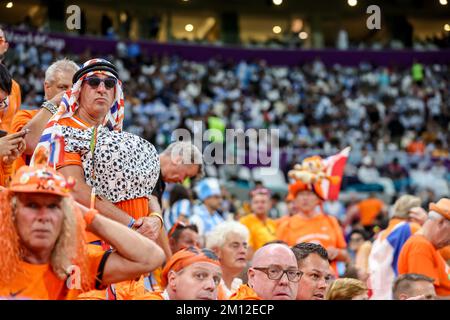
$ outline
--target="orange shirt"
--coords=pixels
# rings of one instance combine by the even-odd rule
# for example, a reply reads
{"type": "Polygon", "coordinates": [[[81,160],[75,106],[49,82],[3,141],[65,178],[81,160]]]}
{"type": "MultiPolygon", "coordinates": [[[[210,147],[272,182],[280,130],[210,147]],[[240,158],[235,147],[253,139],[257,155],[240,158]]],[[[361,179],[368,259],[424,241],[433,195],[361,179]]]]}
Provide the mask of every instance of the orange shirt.
{"type": "Polygon", "coordinates": [[[293,246],[298,243],[307,242],[317,243],[321,245],[325,248],[333,247],[341,249],[346,248],[346,243],[341,229],[336,218],[332,216],[328,216],[322,213],[321,213],[311,218],[304,218],[299,215],[294,215],[280,224],[277,230],[277,237],[281,240],[286,242],[289,246],[293,246]]]}
{"type": "Polygon", "coordinates": [[[439,252],[446,261],[450,261],[450,245],[448,246],[447,246],[439,250],[439,252]]]}
{"type": "Polygon", "coordinates": [[[12,83],[12,88],[11,93],[9,97],[9,103],[8,107],[5,112],[4,110],[0,111],[0,129],[6,131],[10,133],[12,132],[11,127],[11,123],[14,116],[17,111],[20,107],[21,103],[21,93],[19,84],[13,80],[12,83]]]}
{"type": "Polygon", "coordinates": [[[419,141],[412,141],[407,147],[407,152],[413,154],[424,154],[425,148],[425,146],[423,142],[419,141]]]}
{"type": "Polygon", "coordinates": [[[235,293],[230,296],[229,300],[262,300],[255,292],[254,290],[247,285],[241,285],[235,293]]]}
{"type": "Polygon", "coordinates": [[[398,263],[398,270],[399,274],[414,273],[425,275],[434,279],[434,285],[438,296],[450,296],[450,268],[446,263],[441,255],[430,242],[422,235],[412,235],[404,245],[400,253],[398,263]]]}
{"type": "Polygon", "coordinates": [[[165,299],[162,292],[156,291],[154,292],[148,292],[143,295],[133,297],[132,300],[165,300],[165,299]]]}
{"type": "MultiPolygon", "coordinates": [[[[16,114],[14,116],[12,120],[11,127],[11,132],[13,133],[21,131],[26,124],[40,111],[39,109],[36,109],[32,110],[18,110],[16,114]]],[[[21,156],[16,159],[13,166],[14,170],[12,171],[17,172],[18,169],[23,166],[26,165],[27,160],[27,155],[23,154],[21,156]]],[[[28,156],[30,158],[31,160],[31,156],[28,156]]]]}
{"type": "Polygon", "coordinates": [[[144,284],[144,276],[142,276],[137,280],[130,280],[117,283],[113,284],[115,295],[116,296],[112,298],[106,295],[111,293],[109,292],[107,293],[108,290],[94,290],[83,293],[77,296],[77,300],[131,300],[140,297],[145,296],[148,292],[144,284]]]}
{"type": "MultiPolygon", "coordinates": [[[[21,269],[25,272],[23,276],[19,276],[11,282],[11,284],[6,287],[0,287],[0,297],[14,297],[22,299],[51,300],[61,300],[70,299],[75,297],[81,292],[78,290],[66,288],[66,279],[59,279],[52,270],[50,264],[42,264],[40,265],[23,262],[21,264],[21,269]]],[[[100,263],[105,253],[101,252],[102,253],[89,253],[90,275],[88,276],[96,278],[99,271],[100,263]]]]}
{"type": "Polygon", "coordinates": [[[377,216],[381,211],[384,206],[384,202],[380,200],[375,198],[370,198],[368,199],[362,200],[362,201],[358,203],[358,207],[360,214],[360,221],[363,226],[369,226],[373,224],[375,219],[377,216]]]}
{"type": "Polygon", "coordinates": [[[277,239],[276,236],[276,223],[272,219],[268,218],[264,221],[260,219],[254,214],[250,214],[240,218],[239,222],[244,225],[248,228],[250,235],[249,240],[249,244],[255,252],[266,243],[277,239]]]}
{"type": "Polygon", "coordinates": [[[7,187],[9,184],[10,178],[12,174],[12,167],[11,165],[7,165],[2,162],[2,159],[0,159],[0,186],[5,187],[7,187]]]}
{"type": "MultiPolygon", "coordinates": [[[[346,244],[345,239],[341,228],[336,218],[322,213],[312,218],[304,218],[299,215],[294,215],[280,224],[277,230],[277,237],[291,246],[302,242],[315,243],[322,245],[326,249],[333,247],[339,249],[346,249],[346,244]]],[[[334,270],[337,271],[336,261],[332,261],[331,265],[334,270]]]]}

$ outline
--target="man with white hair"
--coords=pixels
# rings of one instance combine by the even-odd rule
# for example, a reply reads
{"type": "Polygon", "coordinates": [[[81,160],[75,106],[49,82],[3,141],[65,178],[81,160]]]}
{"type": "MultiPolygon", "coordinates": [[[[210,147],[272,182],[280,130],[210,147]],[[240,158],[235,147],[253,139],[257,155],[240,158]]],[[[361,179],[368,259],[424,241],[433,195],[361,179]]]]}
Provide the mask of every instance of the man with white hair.
{"type": "Polygon", "coordinates": [[[165,188],[165,183],[182,183],[187,178],[197,179],[203,177],[203,157],[199,149],[193,144],[187,141],[178,141],[170,144],[160,155],[160,172],[157,183],[153,192],[153,195],[158,198],[160,204],[161,206],[161,198],[165,188]]]}
{"type": "Polygon", "coordinates": [[[12,120],[11,127],[12,132],[18,132],[24,129],[29,129],[30,133],[26,135],[25,139],[26,143],[26,148],[24,153],[15,164],[15,170],[28,163],[31,157],[45,127],[50,118],[57,110],[60,102],[65,91],[71,88],[72,84],[72,78],[76,71],[80,68],[74,61],[67,59],[62,59],[55,62],[49,66],[45,73],[44,88],[45,100],[40,109],[26,110],[19,110],[14,116],[12,120]]]}
{"type": "Polygon", "coordinates": [[[229,298],[238,288],[242,284],[242,280],[238,277],[243,271],[247,264],[247,256],[249,236],[249,230],[242,224],[235,221],[227,221],[215,227],[206,237],[206,247],[213,250],[218,257],[221,265],[222,273],[222,280],[219,287],[219,300],[224,300],[229,298]]]}
{"type": "Polygon", "coordinates": [[[224,222],[224,218],[220,215],[218,211],[221,207],[222,203],[222,196],[220,186],[218,180],[214,178],[205,178],[199,182],[199,183],[196,187],[196,192],[199,198],[202,203],[194,207],[192,216],[190,219],[190,223],[197,225],[199,231],[199,235],[203,236],[212,231],[214,227],[223,222],[224,222]]]}
{"type": "Polygon", "coordinates": [[[448,266],[438,250],[450,244],[450,199],[446,198],[442,198],[436,203],[431,203],[429,207],[428,219],[420,230],[406,242],[401,251],[398,262],[398,268],[399,274],[407,274],[412,273],[424,275],[433,279],[437,296],[450,296],[450,267],[448,266]]]}
{"type": "Polygon", "coordinates": [[[298,286],[302,273],[298,268],[296,258],[293,252],[287,245],[275,243],[271,243],[262,247],[255,252],[251,265],[247,273],[248,277],[248,284],[240,286],[236,293],[231,296],[229,300],[295,300],[298,290],[298,286]]]}

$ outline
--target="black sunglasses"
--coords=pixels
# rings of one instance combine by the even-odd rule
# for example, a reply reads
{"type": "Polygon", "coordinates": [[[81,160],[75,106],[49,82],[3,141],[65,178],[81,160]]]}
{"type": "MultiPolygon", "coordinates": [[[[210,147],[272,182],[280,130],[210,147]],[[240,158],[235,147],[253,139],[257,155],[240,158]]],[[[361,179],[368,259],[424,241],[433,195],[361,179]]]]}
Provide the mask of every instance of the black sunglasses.
{"type": "Polygon", "coordinates": [[[83,80],[86,81],[91,88],[95,89],[103,82],[105,86],[106,89],[110,90],[116,86],[117,80],[116,78],[110,77],[103,79],[93,76],[95,77],[88,77],[83,80]]]}

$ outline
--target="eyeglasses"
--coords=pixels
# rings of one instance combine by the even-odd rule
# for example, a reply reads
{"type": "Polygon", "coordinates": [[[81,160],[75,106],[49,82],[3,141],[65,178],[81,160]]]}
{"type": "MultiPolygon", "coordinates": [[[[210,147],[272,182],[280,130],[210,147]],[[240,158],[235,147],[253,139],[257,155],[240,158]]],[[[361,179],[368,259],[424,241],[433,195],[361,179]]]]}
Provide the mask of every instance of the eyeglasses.
{"type": "Polygon", "coordinates": [[[114,88],[117,82],[117,79],[110,77],[103,79],[102,79],[98,77],[88,77],[83,80],[86,81],[91,88],[96,89],[97,89],[99,85],[103,82],[107,90],[110,90],[114,88]]]}
{"type": "Polygon", "coordinates": [[[8,107],[9,103],[9,96],[7,96],[2,100],[0,102],[0,109],[4,109],[8,107]]]}
{"type": "Polygon", "coordinates": [[[288,269],[284,270],[279,266],[273,265],[271,265],[267,267],[255,267],[251,268],[265,273],[270,280],[279,280],[282,278],[284,274],[286,274],[289,281],[294,282],[299,282],[301,278],[303,273],[300,271],[296,269],[288,269]]]}

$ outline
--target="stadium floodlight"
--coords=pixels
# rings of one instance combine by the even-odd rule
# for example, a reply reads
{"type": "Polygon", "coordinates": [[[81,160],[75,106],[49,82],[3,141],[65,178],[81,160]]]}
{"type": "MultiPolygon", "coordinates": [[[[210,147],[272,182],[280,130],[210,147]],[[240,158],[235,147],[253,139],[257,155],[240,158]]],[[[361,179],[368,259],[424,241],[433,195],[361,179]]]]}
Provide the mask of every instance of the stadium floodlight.
{"type": "Polygon", "coordinates": [[[304,40],[308,38],[308,33],[304,31],[302,32],[300,32],[298,36],[299,36],[300,39],[304,40]]]}
{"type": "Polygon", "coordinates": [[[273,30],[272,28],[273,33],[277,34],[281,33],[282,29],[280,26],[277,25],[273,26],[273,30]]]}
{"type": "Polygon", "coordinates": [[[6,4],[6,8],[8,8],[8,9],[13,7],[13,2],[9,2],[6,4]]]}
{"type": "Polygon", "coordinates": [[[357,5],[357,0],[348,0],[347,2],[349,6],[353,6],[352,7],[357,5]]]}
{"type": "Polygon", "coordinates": [[[185,31],[190,32],[192,32],[194,30],[194,26],[191,24],[186,24],[185,27],[185,31]]]}
{"type": "Polygon", "coordinates": [[[283,2],[283,0],[272,0],[273,4],[278,6],[282,4],[283,2]]]}
{"type": "Polygon", "coordinates": [[[446,0],[441,0],[439,1],[441,5],[447,5],[448,3],[448,1],[446,0]]]}

